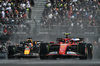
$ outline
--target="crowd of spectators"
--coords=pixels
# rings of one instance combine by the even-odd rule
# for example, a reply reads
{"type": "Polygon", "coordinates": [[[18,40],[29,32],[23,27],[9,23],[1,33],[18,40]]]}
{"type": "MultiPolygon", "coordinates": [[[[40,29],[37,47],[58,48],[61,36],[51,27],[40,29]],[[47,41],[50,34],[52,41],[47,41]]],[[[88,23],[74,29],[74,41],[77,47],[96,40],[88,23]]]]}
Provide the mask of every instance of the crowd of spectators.
{"type": "Polygon", "coordinates": [[[31,10],[32,12],[31,7],[35,6],[34,5],[34,1],[32,0],[0,0],[0,30],[3,30],[4,34],[10,34],[14,32],[15,31],[21,31],[22,30],[27,31],[23,29],[27,28],[26,29],[28,28],[25,26],[27,26],[25,21],[27,20],[25,19],[31,19],[31,10]]]}
{"type": "Polygon", "coordinates": [[[100,1],[98,0],[47,0],[47,2],[44,10],[43,15],[41,22],[41,24],[43,28],[46,27],[46,28],[51,26],[52,25],[63,25],[61,26],[66,25],[68,27],[82,27],[80,28],[89,27],[94,27],[94,26],[96,27],[100,25],[99,20],[100,22],[100,1]]]}

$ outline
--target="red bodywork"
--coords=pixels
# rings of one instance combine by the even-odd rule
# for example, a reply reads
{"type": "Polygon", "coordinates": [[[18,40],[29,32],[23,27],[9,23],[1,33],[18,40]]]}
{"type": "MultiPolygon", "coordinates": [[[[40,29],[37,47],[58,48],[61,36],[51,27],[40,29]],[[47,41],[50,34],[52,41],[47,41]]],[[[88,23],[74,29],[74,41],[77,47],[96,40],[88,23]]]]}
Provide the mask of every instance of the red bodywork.
{"type": "MultiPolygon", "coordinates": [[[[61,38],[57,40],[57,44],[50,44],[50,46],[59,45],[60,45],[59,52],[58,54],[47,54],[47,56],[54,55],[67,55],[80,56],[79,54],[66,54],[66,50],[68,46],[76,45],[76,47],[78,43],[82,43],[80,42],[76,42],[69,38],[61,38]]],[[[51,42],[49,43],[54,43],[52,42],[51,42]]]]}

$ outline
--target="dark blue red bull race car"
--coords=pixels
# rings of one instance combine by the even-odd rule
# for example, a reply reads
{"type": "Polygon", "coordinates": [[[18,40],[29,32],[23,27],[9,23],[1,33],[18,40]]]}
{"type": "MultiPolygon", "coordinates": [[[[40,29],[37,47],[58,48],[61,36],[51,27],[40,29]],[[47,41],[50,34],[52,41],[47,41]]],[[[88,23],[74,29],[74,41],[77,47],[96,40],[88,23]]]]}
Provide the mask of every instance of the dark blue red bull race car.
{"type": "Polygon", "coordinates": [[[68,38],[68,35],[71,35],[69,33],[65,33],[66,37],[67,38],[57,38],[57,43],[53,42],[47,43],[42,43],[40,46],[40,50],[39,55],[40,53],[39,57],[40,55],[40,59],[50,59],[65,58],[75,58],[76,57],[80,59],[92,59],[93,54],[92,50],[93,52],[93,48],[92,44],[88,43],[84,43],[84,39],[82,38],[68,38]]]}
{"type": "Polygon", "coordinates": [[[29,57],[38,57],[39,55],[38,51],[39,53],[39,47],[41,43],[41,41],[32,41],[32,38],[28,38],[27,41],[21,41],[20,44],[16,44],[16,45],[17,46],[13,45],[8,46],[8,58],[15,58],[26,57],[24,58],[29,57]]]}

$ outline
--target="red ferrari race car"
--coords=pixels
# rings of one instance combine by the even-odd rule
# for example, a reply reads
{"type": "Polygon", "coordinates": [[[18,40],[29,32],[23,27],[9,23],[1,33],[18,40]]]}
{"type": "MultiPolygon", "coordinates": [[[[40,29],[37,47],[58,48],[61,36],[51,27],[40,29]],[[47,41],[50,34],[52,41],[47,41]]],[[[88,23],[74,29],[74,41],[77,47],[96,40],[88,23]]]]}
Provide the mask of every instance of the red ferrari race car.
{"type": "Polygon", "coordinates": [[[53,43],[55,42],[46,43],[42,43],[40,46],[40,50],[39,55],[40,53],[39,57],[40,55],[40,59],[50,59],[65,58],[73,58],[78,57],[80,59],[92,59],[93,54],[92,49],[93,51],[93,47],[92,44],[88,43],[84,43],[84,39],[82,38],[68,38],[68,35],[71,35],[69,33],[65,33],[66,37],[67,38],[57,38],[57,44],[53,43]]]}

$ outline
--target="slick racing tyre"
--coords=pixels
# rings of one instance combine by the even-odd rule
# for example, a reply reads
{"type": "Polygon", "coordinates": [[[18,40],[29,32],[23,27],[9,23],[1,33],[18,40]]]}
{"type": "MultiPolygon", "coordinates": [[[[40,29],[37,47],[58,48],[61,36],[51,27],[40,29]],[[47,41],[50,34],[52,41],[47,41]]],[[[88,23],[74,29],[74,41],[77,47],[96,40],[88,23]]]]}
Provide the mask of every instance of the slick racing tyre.
{"type": "Polygon", "coordinates": [[[14,46],[8,46],[8,58],[11,58],[16,52],[16,47],[14,46]]]}
{"type": "Polygon", "coordinates": [[[87,44],[87,50],[88,52],[87,57],[88,59],[92,59],[93,55],[93,48],[92,44],[87,44]]]}
{"type": "Polygon", "coordinates": [[[80,59],[92,59],[92,44],[80,43],[79,46],[79,53],[83,55],[78,58],[80,59]]]}
{"type": "Polygon", "coordinates": [[[40,57],[41,60],[46,59],[47,59],[46,53],[47,55],[49,51],[49,44],[47,43],[41,43],[40,48],[40,53],[39,51],[40,57]]]}

